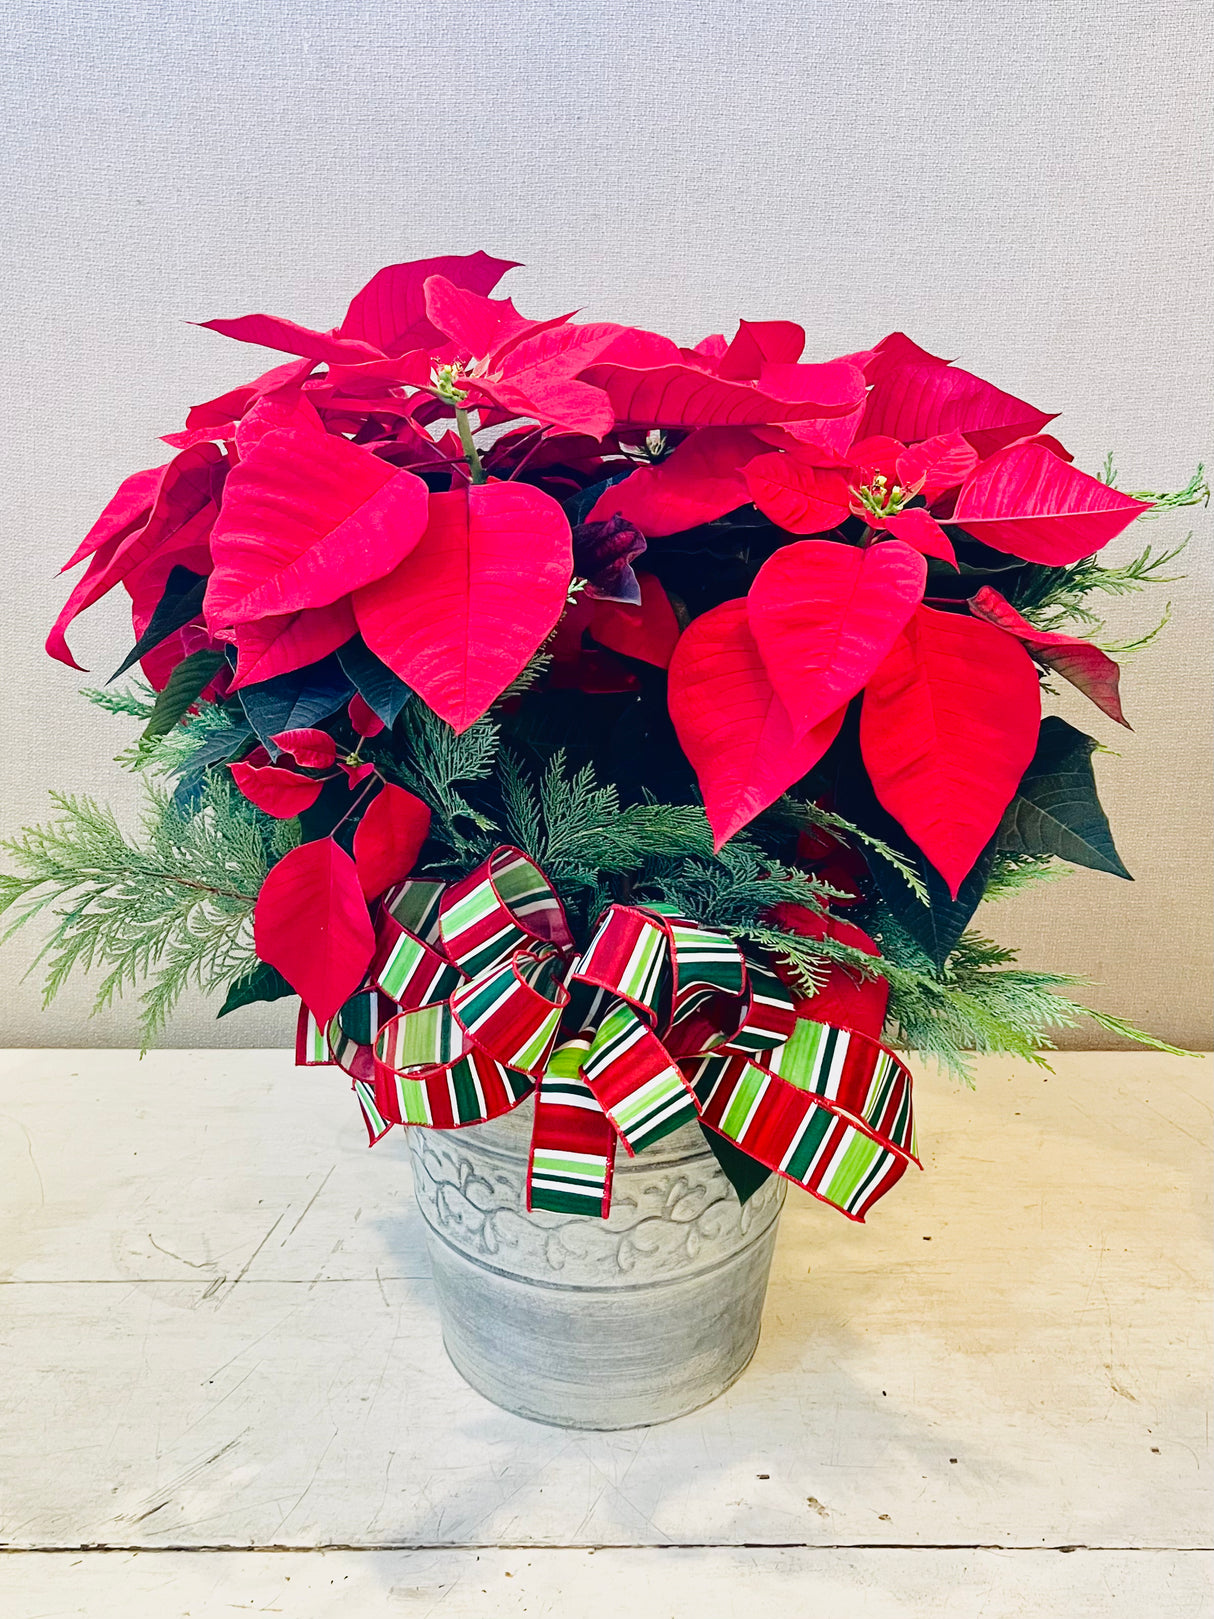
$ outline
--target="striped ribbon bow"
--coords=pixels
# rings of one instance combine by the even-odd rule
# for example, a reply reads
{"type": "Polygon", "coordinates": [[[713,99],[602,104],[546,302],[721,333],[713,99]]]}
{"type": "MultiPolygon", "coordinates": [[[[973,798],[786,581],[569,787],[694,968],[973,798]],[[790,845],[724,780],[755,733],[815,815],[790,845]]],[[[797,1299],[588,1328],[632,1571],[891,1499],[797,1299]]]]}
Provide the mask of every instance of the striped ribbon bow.
{"type": "Polygon", "coordinates": [[[503,847],[456,884],[408,879],[381,901],[369,981],[324,1028],[301,1006],[296,1060],[303,1065],[337,1064],[351,1075],[372,1144],[395,1124],[450,1129],[492,1120],[535,1093],[535,1113],[527,1188],[528,1208],[602,1215],[608,1214],[616,1141],[631,1155],[697,1119],[766,1166],[858,1221],[917,1158],[909,1072],[896,1056],[869,1037],[797,1016],[791,992],[755,950],[659,906],[609,905],[584,952],[577,951],[561,902],[537,865],[518,849],[503,847]]]}

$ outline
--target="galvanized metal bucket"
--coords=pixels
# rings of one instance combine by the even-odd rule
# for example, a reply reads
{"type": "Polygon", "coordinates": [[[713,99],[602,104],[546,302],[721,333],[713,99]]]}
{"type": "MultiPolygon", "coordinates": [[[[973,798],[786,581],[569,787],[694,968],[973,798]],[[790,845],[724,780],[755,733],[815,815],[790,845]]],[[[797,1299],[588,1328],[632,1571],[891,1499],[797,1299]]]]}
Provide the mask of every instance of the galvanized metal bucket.
{"type": "Polygon", "coordinates": [[[502,1119],[456,1131],[408,1130],[418,1205],[424,1217],[446,1349],[454,1365],[474,1388],[507,1410],[547,1423],[589,1430],[650,1426],[695,1409],[722,1393],[744,1370],[755,1350],[785,1181],[774,1175],[742,1206],[695,1125],[680,1130],[632,1159],[618,1152],[609,1220],[525,1210],[525,1182],[533,1108],[529,1101],[502,1119]]]}

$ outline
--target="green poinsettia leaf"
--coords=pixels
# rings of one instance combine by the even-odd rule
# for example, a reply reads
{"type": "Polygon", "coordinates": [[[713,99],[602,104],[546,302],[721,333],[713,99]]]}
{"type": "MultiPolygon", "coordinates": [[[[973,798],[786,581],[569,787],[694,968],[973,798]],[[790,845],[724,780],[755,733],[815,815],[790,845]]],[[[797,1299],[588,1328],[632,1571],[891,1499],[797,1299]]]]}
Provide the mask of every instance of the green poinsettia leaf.
{"type": "Polygon", "coordinates": [[[732,1141],[711,1129],[701,1126],[701,1132],[742,1204],[755,1194],[771,1175],[772,1171],[745,1152],[732,1141]]]}
{"type": "Polygon", "coordinates": [[[1134,880],[1117,852],[1105,813],[1099,801],[1091,760],[1098,742],[1052,715],[1043,720],[1037,751],[1003,820],[999,836],[1000,847],[1009,852],[1056,856],[1071,863],[1134,880]]]}
{"type": "Polygon", "coordinates": [[[242,688],[239,693],[246,717],[273,759],[281,752],[272,737],[288,730],[311,728],[343,706],[354,693],[354,683],[334,656],[329,656],[319,662],[242,688]]]}
{"type": "Polygon", "coordinates": [[[207,578],[181,566],[175,566],[169,573],[164,592],[145,630],[123,662],[110,678],[108,684],[125,672],[137,661],[154,649],[171,634],[191,621],[201,613],[207,578]]]}
{"type": "Polygon", "coordinates": [[[263,962],[250,974],[237,980],[229,987],[225,1001],[216,1017],[222,1017],[244,1006],[259,1002],[269,1002],[296,994],[292,987],[277,969],[263,962]]]}
{"type": "Polygon", "coordinates": [[[248,725],[234,724],[213,733],[192,753],[176,767],[178,782],[177,791],[180,803],[188,795],[197,791],[208,769],[215,765],[230,762],[249,749],[254,734],[248,725]]]}
{"type": "Polygon", "coordinates": [[[337,650],[337,659],[345,673],[367,705],[390,730],[401,711],[413,695],[411,688],[367,648],[361,637],[355,637],[337,650]]]}
{"type": "Polygon", "coordinates": [[[189,656],[176,666],[164,688],[158,693],[154,707],[142,734],[143,742],[168,734],[177,725],[195,703],[205,688],[224,665],[225,659],[222,651],[204,649],[189,656]]]}
{"type": "Polygon", "coordinates": [[[911,841],[892,822],[881,835],[905,858],[916,863],[929,894],[926,904],[914,894],[902,874],[876,851],[863,851],[886,907],[938,969],[942,969],[973,917],[985,893],[994,861],[998,841],[992,838],[978,858],[953,899],[944,880],[911,841]]]}

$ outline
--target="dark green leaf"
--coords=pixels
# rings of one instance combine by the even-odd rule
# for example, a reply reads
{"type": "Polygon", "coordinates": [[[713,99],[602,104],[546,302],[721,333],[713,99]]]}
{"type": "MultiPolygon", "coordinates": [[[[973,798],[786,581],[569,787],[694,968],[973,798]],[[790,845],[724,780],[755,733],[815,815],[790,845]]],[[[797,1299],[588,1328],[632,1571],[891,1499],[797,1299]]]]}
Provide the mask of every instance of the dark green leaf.
{"type": "Polygon", "coordinates": [[[221,1017],[241,1007],[258,1002],[271,1002],[296,993],[292,987],[274,967],[262,962],[254,972],[236,981],[230,986],[224,1003],[216,1017],[221,1017]]]}
{"type": "Polygon", "coordinates": [[[927,905],[914,895],[899,871],[874,850],[862,849],[887,908],[938,969],[942,969],[970,922],[984,894],[994,862],[998,838],[992,838],[961,885],[954,900],[943,879],[891,818],[890,828],[878,835],[918,867],[928,891],[927,905]]]}
{"type": "Polygon", "coordinates": [[[769,1179],[772,1171],[744,1151],[728,1138],[701,1124],[701,1131],[707,1144],[711,1149],[720,1167],[733,1187],[741,1203],[745,1203],[769,1179]]]}
{"type": "Polygon", "coordinates": [[[590,486],[580,492],[564,504],[571,526],[575,526],[586,520],[587,514],[592,508],[601,494],[630,475],[636,468],[630,465],[625,468],[590,486]]]}
{"type": "Polygon", "coordinates": [[[403,708],[413,694],[410,688],[389,668],[367,648],[361,637],[355,637],[338,650],[337,657],[342,668],[364,700],[386,727],[391,728],[403,708]]]}
{"type": "Polygon", "coordinates": [[[892,816],[879,804],[855,747],[853,730],[841,737],[841,747],[853,750],[844,756],[836,787],[837,810],[871,836],[883,841],[919,870],[928,892],[928,903],[916,896],[896,867],[867,845],[859,846],[887,909],[938,968],[942,969],[976,911],[989,879],[998,842],[998,834],[990,840],[953,899],[944,880],[892,816]]]}
{"type": "Polygon", "coordinates": [[[169,574],[164,592],[144,632],[124,661],[110,678],[110,683],[175,631],[191,621],[201,612],[207,578],[181,566],[175,566],[169,574]]]}
{"type": "Polygon", "coordinates": [[[677,803],[697,802],[699,796],[694,774],[682,750],[668,712],[665,678],[647,680],[640,694],[627,703],[610,733],[610,748],[600,773],[618,783],[623,802],[637,801],[648,791],[661,802],[677,803]]]}
{"type": "Polygon", "coordinates": [[[338,773],[324,782],[319,797],[299,817],[302,841],[309,842],[332,835],[345,852],[352,852],[352,839],[368,801],[367,789],[370,784],[365,781],[351,791],[345,776],[338,773]],[[362,809],[347,818],[347,812],[361,800],[362,809]]]}
{"type": "Polygon", "coordinates": [[[166,734],[176,726],[198,699],[201,693],[225,663],[224,652],[215,650],[202,650],[184,659],[173,671],[166,686],[158,693],[154,707],[143,733],[143,740],[149,740],[166,734]]]}
{"type": "Polygon", "coordinates": [[[333,655],[315,664],[242,688],[239,694],[250,723],[273,758],[281,751],[271,741],[272,736],[291,729],[312,727],[344,704],[354,694],[354,684],[333,655]]]}
{"type": "Polygon", "coordinates": [[[206,772],[213,765],[229,762],[243,755],[253,736],[251,728],[246,724],[237,724],[211,734],[177,769],[178,783],[175,796],[180,803],[201,785],[206,772]]]}
{"type": "Polygon", "coordinates": [[[1091,760],[1098,742],[1054,715],[1043,719],[1037,751],[1005,816],[1000,832],[1000,847],[1011,852],[1055,856],[1072,863],[1132,880],[1116,849],[1106,817],[1098,797],[1091,760]]]}
{"type": "Polygon", "coordinates": [[[559,749],[564,749],[569,767],[575,770],[588,763],[603,764],[608,734],[622,709],[634,701],[630,694],[591,695],[576,690],[541,687],[525,694],[516,709],[501,716],[502,734],[511,747],[521,752],[540,768],[559,749]]]}

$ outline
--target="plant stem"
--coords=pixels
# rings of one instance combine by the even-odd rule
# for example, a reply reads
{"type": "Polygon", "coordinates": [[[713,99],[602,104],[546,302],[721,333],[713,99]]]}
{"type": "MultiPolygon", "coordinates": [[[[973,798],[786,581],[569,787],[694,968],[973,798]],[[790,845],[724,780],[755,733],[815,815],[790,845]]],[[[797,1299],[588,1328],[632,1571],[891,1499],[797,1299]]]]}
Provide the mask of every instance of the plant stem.
{"type": "MultiPolygon", "coordinates": [[[[42,878],[28,880],[31,888],[45,883],[64,882],[71,878],[75,887],[87,883],[102,884],[107,888],[129,875],[125,870],[115,867],[94,866],[81,873],[65,869],[56,871],[42,878]]],[[[174,871],[159,869],[146,869],[139,874],[141,879],[161,880],[188,889],[251,904],[257,896],[187,878],[174,871]]]]}
{"type": "Polygon", "coordinates": [[[479,453],[475,445],[467,410],[457,407],[454,414],[460,439],[474,484],[482,484],[488,481],[484,470],[479,453]]]}
{"type": "Polygon", "coordinates": [[[334,825],[328,834],[330,838],[351,816],[355,812],[377,782],[384,783],[384,778],[377,769],[373,776],[359,791],[357,796],[340,819],[334,825]]]}

